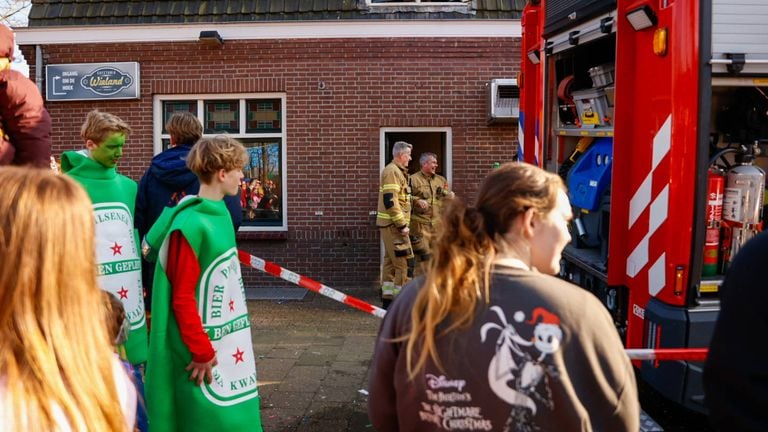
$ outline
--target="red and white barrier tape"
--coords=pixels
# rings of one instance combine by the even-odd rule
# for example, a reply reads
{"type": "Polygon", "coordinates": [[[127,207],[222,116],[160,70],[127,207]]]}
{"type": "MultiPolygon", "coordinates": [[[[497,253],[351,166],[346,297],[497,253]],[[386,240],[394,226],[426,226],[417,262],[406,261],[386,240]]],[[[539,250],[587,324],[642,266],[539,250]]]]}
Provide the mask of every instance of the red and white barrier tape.
{"type": "Polygon", "coordinates": [[[702,362],[706,360],[708,352],[708,348],[680,348],[672,349],[668,348],[666,349],[626,349],[625,351],[631,360],[657,360],[661,361],[670,360],[674,360],[695,361],[702,362]]]}
{"type": "Polygon", "coordinates": [[[300,286],[304,288],[323,295],[342,303],[383,319],[387,311],[357,298],[350,296],[320,283],[316,281],[283,268],[276,264],[251,255],[238,249],[238,254],[240,262],[245,265],[270,274],[300,286]]]}

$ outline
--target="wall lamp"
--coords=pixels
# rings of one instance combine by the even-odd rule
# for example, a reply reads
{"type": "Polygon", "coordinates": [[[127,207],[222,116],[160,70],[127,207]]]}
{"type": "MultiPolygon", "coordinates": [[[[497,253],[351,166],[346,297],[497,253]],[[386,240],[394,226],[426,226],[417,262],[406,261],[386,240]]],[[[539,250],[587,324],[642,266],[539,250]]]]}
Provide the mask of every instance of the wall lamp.
{"type": "Polygon", "coordinates": [[[647,5],[644,5],[630,11],[625,16],[635,31],[640,31],[656,25],[658,21],[656,15],[651,7],[647,5]]]}
{"type": "Polygon", "coordinates": [[[529,60],[530,60],[532,64],[539,64],[540,62],[540,54],[538,50],[535,49],[533,50],[528,51],[527,56],[529,60]]]}
{"type": "Polygon", "coordinates": [[[204,45],[209,46],[215,47],[219,47],[223,44],[223,40],[218,31],[214,30],[208,31],[201,31],[199,37],[199,42],[204,45]]]}

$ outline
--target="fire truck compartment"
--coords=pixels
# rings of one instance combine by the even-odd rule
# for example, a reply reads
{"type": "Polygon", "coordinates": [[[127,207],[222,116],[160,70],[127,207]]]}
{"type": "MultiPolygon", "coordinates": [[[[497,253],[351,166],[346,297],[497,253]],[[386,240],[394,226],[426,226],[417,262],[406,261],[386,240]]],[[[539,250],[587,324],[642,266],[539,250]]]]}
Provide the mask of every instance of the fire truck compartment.
{"type": "MultiPolygon", "coordinates": [[[[700,302],[697,306],[685,308],[670,306],[652,298],[647,305],[644,313],[645,319],[645,344],[647,348],[707,347],[712,334],[719,310],[719,302],[716,300],[700,302]]],[[[703,362],[669,361],[643,361],[640,368],[640,376],[655,389],[672,400],[690,409],[700,412],[705,412],[702,378],[703,362]]]]}

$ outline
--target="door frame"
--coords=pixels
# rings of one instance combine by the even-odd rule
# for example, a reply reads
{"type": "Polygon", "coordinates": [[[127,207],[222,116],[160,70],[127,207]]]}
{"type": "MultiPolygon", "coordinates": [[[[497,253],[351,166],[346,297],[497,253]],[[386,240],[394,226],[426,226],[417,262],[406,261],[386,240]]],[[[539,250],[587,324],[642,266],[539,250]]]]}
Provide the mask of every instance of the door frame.
{"type": "MultiPolygon", "coordinates": [[[[403,132],[416,133],[420,132],[445,133],[445,143],[443,169],[446,178],[453,191],[452,176],[452,127],[380,127],[380,133],[379,156],[380,156],[379,167],[379,174],[384,169],[386,157],[386,134],[392,132],[403,132]]],[[[384,248],[383,241],[380,240],[380,267],[379,280],[381,280],[381,272],[385,253],[384,248]]],[[[412,154],[412,158],[418,158],[419,154],[412,154]]]]}

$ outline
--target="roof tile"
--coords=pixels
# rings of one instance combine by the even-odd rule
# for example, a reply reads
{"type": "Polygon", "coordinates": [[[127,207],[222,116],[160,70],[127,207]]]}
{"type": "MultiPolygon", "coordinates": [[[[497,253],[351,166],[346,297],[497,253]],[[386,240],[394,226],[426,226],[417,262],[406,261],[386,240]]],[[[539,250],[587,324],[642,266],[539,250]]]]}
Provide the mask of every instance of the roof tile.
{"type": "Polygon", "coordinates": [[[140,0],[33,0],[29,16],[29,26],[34,27],[52,27],[77,25],[164,23],[195,22],[247,22],[304,20],[417,19],[483,19],[520,18],[526,0],[476,0],[466,3],[475,8],[468,14],[456,9],[455,4],[441,11],[439,6],[429,6],[423,10],[410,6],[401,11],[396,7],[373,10],[362,0],[191,0],[187,1],[171,0],[146,1],[140,0]]]}
{"type": "Polygon", "coordinates": [[[235,0],[237,1],[231,1],[227,2],[226,9],[226,14],[229,15],[239,14],[241,10],[243,1],[239,0],[235,0]]]}
{"type": "Polygon", "coordinates": [[[284,12],[289,13],[294,13],[299,11],[299,5],[300,1],[298,0],[285,0],[284,2],[285,6],[284,8],[284,12]]]}
{"type": "Polygon", "coordinates": [[[280,13],[285,11],[285,5],[283,0],[273,0],[268,2],[269,6],[268,11],[271,13],[280,13]]]}

